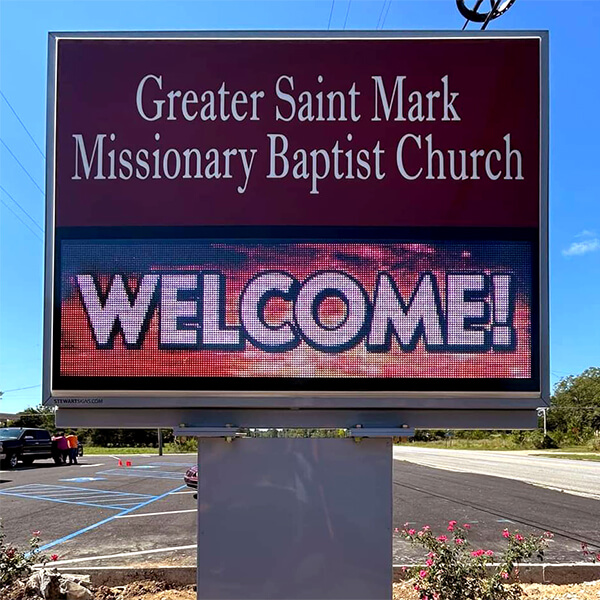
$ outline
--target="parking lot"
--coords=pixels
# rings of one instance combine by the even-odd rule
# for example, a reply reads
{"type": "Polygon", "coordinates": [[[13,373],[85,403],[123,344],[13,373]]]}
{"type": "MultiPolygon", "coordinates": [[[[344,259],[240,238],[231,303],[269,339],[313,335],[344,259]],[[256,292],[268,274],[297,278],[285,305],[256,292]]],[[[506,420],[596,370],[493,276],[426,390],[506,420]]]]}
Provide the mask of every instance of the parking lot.
{"type": "Polygon", "coordinates": [[[60,561],[81,562],[82,566],[107,564],[136,565],[166,564],[195,565],[196,519],[196,504],[193,491],[184,485],[183,475],[187,467],[195,464],[195,454],[163,457],[136,455],[117,457],[102,455],[83,456],[77,465],[56,467],[50,460],[37,461],[32,467],[19,466],[15,471],[0,471],[0,496],[1,514],[7,539],[19,545],[25,545],[32,530],[40,530],[42,548],[48,555],[57,554],[60,561]],[[131,461],[132,467],[118,466],[118,458],[131,461]]]}
{"type": "MultiPolygon", "coordinates": [[[[0,471],[0,512],[8,542],[25,547],[32,531],[41,530],[42,548],[47,556],[57,554],[59,564],[89,566],[194,566],[196,562],[197,503],[193,491],[184,485],[183,476],[186,468],[196,463],[196,454],[159,457],[155,455],[131,455],[125,456],[93,455],[81,457],[78,465],[55,466],[50,460],[36,461],[32,467],[19,466],[15,471],[0,471]],[[119,459],[132,462],[131,466],[118,466],[119,459]]],[[[399,454],[394,461],[393,486],[394,515],[393,526],[401,528],[405,521],[415,528],[427,523],[443,533],[449,518],[472,524],[471,539],[476,546],[500,551],[502,547],[501,531],[504,527],[539,534],[548,529],[555,533],[545,560],[551,562],[576,562],[582,560],[581,543],[588,544],[591,549],[600,548],[599,501],[597,497],[567,493],[512,479],[433,467],[431,453],[407,452],[397,448],[399,454]],[[415,462],[427,458],[427,466],[415,462]]],[[[423,553],[394,534],[392,553],[393,563],[400,564],[420,560],[423,553]]],[[[568,469],[582,471],[577,480],[598,476],[598,467],[593,463],[574,463],[568,469]]],[[[562,463],[542,458],[536,459],[534,472],[552,474],[562,463]]],[[[488,460],[510,460],[487,453],[488,460]]],[[[492,473],[500,468],[495,462],[492,473]]],[[[460,455],[462,465],[466,456],[460,455]]]]}

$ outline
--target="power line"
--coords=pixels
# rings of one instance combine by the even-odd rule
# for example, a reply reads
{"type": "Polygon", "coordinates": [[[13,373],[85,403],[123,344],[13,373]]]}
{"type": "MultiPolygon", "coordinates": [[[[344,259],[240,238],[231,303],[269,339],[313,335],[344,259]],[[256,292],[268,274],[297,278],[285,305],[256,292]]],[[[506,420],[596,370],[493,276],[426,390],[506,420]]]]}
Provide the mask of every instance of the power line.
{"type": "Polygon", "coordinates": [[[332,18],[334,8],[335,0],[332,0],[331,8],[328,23],[328,30],[330,29],[332,18]]]}
{"type": "Polygon", "coordinates": [[[384,16],[383,21],[381,25],[380,29],[383,29],[385,25],[385,22],[386,20],[391,7],[392,1],[393,0],[389,0],[388,6],[384,16]]]}
{"type": "Polygon", "coordinates": [[[36,388],[41,387],[41,384],[37,384],[37,385],[15,388],[3,391],[3,395],[7,393],[19,391],[24,390],[32,389],[36,388]]]}
{"type": "Polygon", "coordinates": [[[14,211],[10,205],[6,203],[3,199],[0,198],[0,202],[9,209],[9,210],[26,228],[30,230],[35,237],[41,241],[39,242],[43,242],[42,238],[33,229],[14,211]]]}
{"type": "Polygon", "coordinates": [[[0,89],[0,94],[7,104],[27,134],[40,153],[45,160],[45,155],[21,119],[7,98],[0,89]]]}
{"type": "Polygon", "coordinates": [[[344,21],[343,29],[344,29],[345,31],[347,22],[351,4],[352,0],[349,0],[348,3],[344,21]]]}
{"type": "Polygon", "coordinates": [[[0,190],[4,192],[19,208],[23,211],[40,231],[40,232],[44,233],[44,230],[37,222],[29,213],[28,211],[24,209],[22,205],[0,184],[0,190]]]}
{"type": "Polygon", "coordinates": [[[380,29],[380,23],[381,23],[384,12],[385,9],[388,3],[388,0],[384,0],[383,4],[382,5],[378,20],[377,22],[376,29],[380,29]]]}
{"type": "Polygon", "coordinates": [[[23,170],[38,189],[42,195],[46,195],[42,189],[24,166],[19,160],[2,138],[0,138],[0,141],[23,170]]]}

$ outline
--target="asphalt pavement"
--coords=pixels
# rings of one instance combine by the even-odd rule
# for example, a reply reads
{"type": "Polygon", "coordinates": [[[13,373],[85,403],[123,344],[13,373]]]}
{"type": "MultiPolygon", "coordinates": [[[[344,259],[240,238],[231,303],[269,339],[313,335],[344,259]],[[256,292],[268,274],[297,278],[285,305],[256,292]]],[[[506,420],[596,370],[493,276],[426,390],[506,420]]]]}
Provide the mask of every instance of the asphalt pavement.
{"type": "MultiPolygon", "coordinates": [[[[581,543],[600,550],[600,501],[588,495],[589,480],[600,475],[600,466],[597,462],[580,465],[579,461],[565,461],[574,473],[585,472],[585,483],[581,483],[572,473],[563,480],[556,473],[558,459],[517,456],[506,456],[500,453],[457,451],[451,456],[444,451],[440,452],[395,446],[393,480],[394,526],[401,528],[406,521],[415,529],[429,524],[435,532],[444,533],[449,519],[472,525],[469,538],[476,547],[497,552],[504,547],[502,532],[504,528],[538,535],[548,530],[555,534],[545,558],[550,562],[579,562],[585,559],[581,550],[581,543]],[[557,491],[567,486],[586,489],[586,495],[557,491]],[[535,485],[520,480],[526,477],[535,480],[535,485]],[[541,486],[542,481],[551,481],[551,487],[541,486]]],[[[414,548],[395,537],[393,550],[395,563],[409,562],[421,554],[414,548]]]]}
{"type": "MultiPolygon", "coordinates": [[[[192,490],[184,486],[182,477],[186,467],[195,463],[196,455],[156,456],[121,456],[122,461],[132,460],[132,467],[117,467],[117,457],[97,455],[82,457],[79,465],[56,467],[49,461],[40,461],[31,466],[0,472],[0,511],[8,541],[25,546],[32,530],[41,530],[42,546],[47,554],[55,554],[66,564],[86,566],[134,566],[194,565],[196,558],[196,502],[192,490]]],[[[450,465],[438,466],[449,458],[443,455],[437,457],[413,448],[396,447],[393,474],[394,527],[401,527],[406,521],[417,527],[426,524],[443,533],[449,519],[472,524],[471,538],[476,546],[497,551],[502,547],[501,531],[505,528],[538,533],[549,530],[556,534],[546,558],[552,562],[582,561],[581,542],[600,549],[600,500],[591,497],[572,494],[509,478],[524,476],[520,463],[505,465],[506,455],[497,458],[486,452],[484,458],[493,464],[482,463],[475,453],[462,454],[450,465]],[[478,472],[463,472],[457,467],[473,469],[478,472]],[[436,463],[436,467],[423,465],[421,461],[436,463]],[[497,476],[505,467],[507,476],[497,476]]],[[[533,458],[531,477],[537,480],[550,479],[552,488],[564,485],[554,471],[563,460],[533,458]]],[[[422,551],[409,545],[396,534],[393,543],[394,564],[422,559],[422,551]]],[[[591,463],[597,470],[584,469],[585,479],[597,477],[600,465],[591,463]]],[[[565,466],[576,473],[582,468],[579,462],[573,461],[565,466]]],[[[582,487],[576,474],[568,480],[571,487],[582,487]]]]}
{"type": "Polygon", "coordinates": [[[32,530],[41,530],[41,544],[47,555],[57,554],[60,561],[74,561],[84,558],[92,558],[81,562],[82,566],[106,565],[165,564],[195,564],[196,518],[196,502],[192,491],[184,485],[183,474],[188,466],[196,463],[195,455],[160,456],[120,456],[124,465],[126,460],[133,462],[131,467],[118,467],[118,458],[105,455],[90,455],[79,459],[79,465],[55,467],[50,461],[36,461],[32,467],[20,467],[13,471],[0,471],[0,510],[7,539],[20,545],[26,544],[32,530]]]}
{"type": "Polygon", "coordinates": [[[559,491],[587,496],[600,500],[600,463],[596,462],[554,458],[550,457],[550,451],[544,456],[534,456],[521,452],[482,451],[411,447],[407,445],[394,446],[394,458],[409,461],[420,465],[458,472],[488,475],[516,480],[559,491]]]}

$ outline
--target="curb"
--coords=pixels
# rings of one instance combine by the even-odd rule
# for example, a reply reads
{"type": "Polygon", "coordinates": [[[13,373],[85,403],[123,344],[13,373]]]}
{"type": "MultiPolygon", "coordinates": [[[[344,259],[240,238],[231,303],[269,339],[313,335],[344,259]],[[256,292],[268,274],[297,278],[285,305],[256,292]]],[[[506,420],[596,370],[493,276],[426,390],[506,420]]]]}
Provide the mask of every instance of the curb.
{"type": "MultiPolygon", "coordinates": [[[[527,563],[518,565],[520,583],[563,584],[572,584],[590,581],[600,580],[600,563],[559,563],[555,564],[537,563],[527,563]]],[[[417,566],[415,563],[410,565],[393,565],[393,581],[398,582],[407,579],[406,569],[417,566]]],[[[488,572],[493,571],[494,566],[489,566],[488,572]]]]}
{"type": "MultiPolygon", "coordinates": [[[[123,585],[136,581],[152,579],[164,582],[170,585],[184,586],[196,584],[196,567],[181,567],[177,566],[159,567],[78,567],[71,569],[66,565],[60,570],[65,573],[72,572],[81,575],[88,575],[92,584],[96,586],[102,585],[111,587],[123,585]]],[[[519,579],[522,583],[567,584],[582,583],[588,581],[600,580],[600,564],[586,563],[537,564],[528,563],[519,566],[519,579]]],[[[404,569],[417,565],[393,565],[393,581],[397,582],[407,579],[407,575],[404,569]]]]}
{"type": "Polygon", "coordinates": [[[196,567],[181,567],[175,566],[142,568],[144,567],[76,567],[71,569],[66,565],[59,570],[63,573],[70,572],[89,576],[91,584],[95,586],[105,586],[112,587],[125,585],[136,581],[149,580],[157,580],[175,586],[183,586],[196,584],[196,567]]]}

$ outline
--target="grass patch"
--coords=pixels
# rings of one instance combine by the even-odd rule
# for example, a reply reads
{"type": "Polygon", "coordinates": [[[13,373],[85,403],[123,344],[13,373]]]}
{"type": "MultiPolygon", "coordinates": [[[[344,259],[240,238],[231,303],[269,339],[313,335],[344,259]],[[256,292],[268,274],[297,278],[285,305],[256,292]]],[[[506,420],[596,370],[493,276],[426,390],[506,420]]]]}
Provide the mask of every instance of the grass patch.
{"type": "MultiPolygon", "coordinates": [[[[89,455],[124,455],[149,454],[158,455],[158,447],[110,447],[92,446],[84,445],[84,456],[89,455]]],[[[166,454],[195,453],[197,448],[193,443],[188,442],[183,444],[175,443],[165,443],[162,451],[166,454]]]]}
{"type": "MultiPolygon", "coordinates": [[[[446,449],[467,450],[509,451],[530,450],[540,450],[531,443],[524,442],[518,443],[507,437],[488,438],[477,440],[454,438],[443,440],[435,440],[427,442],[412,442],[407,446],[414,447],[446,449]]],[[[572,446],[551,450],[547,450],[548,454],[543,454],[543,456],[558,453],[575,453],[590,452],[591,448],[587,446],[572,446]]]]}
{"type": "Polygon", "coordinates": [[[563,454],[561,449],[560,453],[553,452],[551,453],[537,454],[533,454],[532,456],[567,459],[574,460],[580,460],[587,461],[600,462],[600,454],[588,454],[564,453],[563,454]]]}
{"type": "Polygon", "coordinates": [[[116,455],[125,454],[158,454],[158,448],[148,447],[108,447],[90,446],[84,445],[84,455],[91,455],[112,454],[116,455]]]}
{"type": "Polygon", "coordinates": [[[509,439],[497,438],[476,440],[460,439],[454,439],[437,440],[426,442],[411,442],[410,446],[426,448],[456,449],[459,450],[502,450],[506,451],[511,450],[518,450],[531,449],[534,447],[523,444],[518,444],[509,439]]]}

